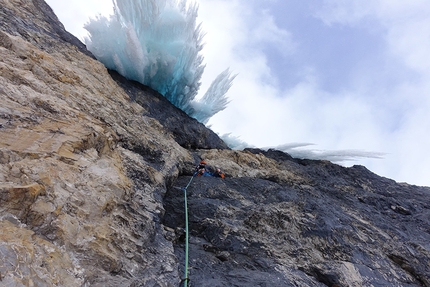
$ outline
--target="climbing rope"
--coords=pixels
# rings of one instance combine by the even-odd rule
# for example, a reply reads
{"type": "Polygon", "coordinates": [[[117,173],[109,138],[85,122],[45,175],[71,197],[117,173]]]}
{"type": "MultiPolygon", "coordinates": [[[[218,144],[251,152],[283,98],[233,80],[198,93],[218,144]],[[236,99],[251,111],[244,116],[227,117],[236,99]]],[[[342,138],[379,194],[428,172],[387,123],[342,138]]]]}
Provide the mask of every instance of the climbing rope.
{"type": "Polygon", "coordinates": [[[182,280],[184,283],[184,287],[187,287],[189,282],[188,273],[188,251],[189,247],[188,243],[189,239],[188,222],[188,215],[187,196],[187,189],[191,183],[193,179],[197,173],[194,173],[189,182],[185,188],[183,188],[184,194],[184,198],[185,218],[185,260],[184,275],[184,279],[182,280]]]}

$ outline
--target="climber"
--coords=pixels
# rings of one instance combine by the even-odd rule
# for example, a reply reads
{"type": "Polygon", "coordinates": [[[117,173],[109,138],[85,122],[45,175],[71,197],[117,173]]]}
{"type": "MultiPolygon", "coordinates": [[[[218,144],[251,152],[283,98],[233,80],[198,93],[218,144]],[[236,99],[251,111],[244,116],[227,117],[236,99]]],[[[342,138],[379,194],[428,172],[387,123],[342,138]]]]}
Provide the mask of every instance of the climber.
{"type": "Polygon", "coordinates": [[[195,171],[198,177],[199,176],[203,176],[206,172],[207,174],[206,167],[206,163],[203,159],[202,162],[201,160],[198,166],[196,166],[195,171]]]}
{"type": "Polygon", "coordinates": [[[205,160],[202,160],[198,166],[196,166],[196,172],[197,176],[201,176],[205,177],[209,176],[216,177],[224,178],[225,177],[223,172],[221,172],[220,168],[217,168],[215,171],[214,168],[208,165],[207,164],[205,160]]]}
{"type": "Polygon", "coordinates": [[[212,168],[208,165],[207,165],[206,161],[202,160],[196,168],[197,176],[213,176],[212,168]]]}
{"type": "Polygon", "coordinates": [[[216,168],[216,170],[213,174],[214,177],[226,178],[225,177],[224,173],[219,169],[221,168],[216,168]]]}

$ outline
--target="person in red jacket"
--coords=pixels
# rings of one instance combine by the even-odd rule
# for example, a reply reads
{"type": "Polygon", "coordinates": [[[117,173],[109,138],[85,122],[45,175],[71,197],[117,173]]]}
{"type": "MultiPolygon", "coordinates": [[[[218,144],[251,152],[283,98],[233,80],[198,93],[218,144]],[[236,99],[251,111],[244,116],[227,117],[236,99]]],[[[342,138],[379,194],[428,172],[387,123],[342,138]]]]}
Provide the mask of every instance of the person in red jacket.
{"type": "Polygon", "coordinates": [[[216,168],[215,172],[214,170],[211,166],[207,165],[206,161],[204,160],[202,160],[196,168],[197,177],[198,176],[211,176],[215,177],[224,178],[225,176],[223,172],[221,172],[220,168],[216,168]]]}

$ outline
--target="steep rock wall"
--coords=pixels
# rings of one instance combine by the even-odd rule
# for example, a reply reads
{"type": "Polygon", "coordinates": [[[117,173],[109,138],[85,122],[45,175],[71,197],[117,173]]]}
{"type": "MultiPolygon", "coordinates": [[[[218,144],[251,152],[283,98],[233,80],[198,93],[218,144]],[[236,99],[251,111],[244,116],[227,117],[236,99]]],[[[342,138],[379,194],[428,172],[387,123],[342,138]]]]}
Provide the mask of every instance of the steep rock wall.
{"type": "MultiPolygon", "coordinates": [[[[429,188],[399,184],[392,180],[380,177],[360,166],[346,168],[324,161],[296,160],[277,151],[248,150],[248,152],[215,151],[201,151],[201,155],[209,161],[225,165],[228,171],[226,180],[196,177],[188,189],[191,238],[190,256],[193,260],[190,276],[197,286],[430,286],[429,271],[430,210],[427,203],[430,199],[429,188]],[[253,172],[252,178],[245,173],[253,172]]],[[[184,225],[183,195],[173,188],[167,192],[163,224],[172,228],[184,225]]],[[[178,259],[183,257],[183,237],[172,236],[178,259]]],[[[190,180],[190,176],[181,176],[176,184],[183,187],[190,180]]]]}
{"type": "Polygon", "coordinates": [[[1,1],[0,61],[0,177],[2,232],[0,236],[1,282],[7,286],[109,286],[127,285],[161,280],[173,286],[177,279],[177,263],[173,255],[172,245],[162,236],[163,230],[158,218],[163,211],[162,199],[166,184],[176,178],[185,165],[193,162],[191,155],[176,142],[169,131],[156,120],[148,116],[145,109],[132,101],[111,77],[105,67],[82,51],[65,40],[72,39],[56,21],[48,22],[56,17],[43,1],[1,1]]]}
{"type": "Polygon", "coordinates": [[[197,160],[203,158],[226,171],[227,179],[195,178],[189,188],[191,240],[190,257],[190,286],[430,286],[430,229],[429,188],[400,184],[378,176],[361,167],[345,168],[327,162],[298,160],[280,152],[258,150],[232,151],[212,132],[171,105],[152,90],[120,77],[97,62],[79,41],[67,32],[44,1],[0,0],[0,229],[0,285],[9,286],[178,286],[183,272],[183,194],[178,188],[187,185],[197,160]]]}

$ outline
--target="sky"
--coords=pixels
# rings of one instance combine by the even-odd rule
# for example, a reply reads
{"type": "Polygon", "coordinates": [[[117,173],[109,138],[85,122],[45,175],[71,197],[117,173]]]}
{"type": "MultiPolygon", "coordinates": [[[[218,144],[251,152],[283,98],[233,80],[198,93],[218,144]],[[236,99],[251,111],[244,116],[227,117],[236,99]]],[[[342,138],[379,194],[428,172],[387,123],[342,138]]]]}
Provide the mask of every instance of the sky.
{"type": "MultiPolygon", "coordinates": [[[[285,144],[298,147],[290,150],[298,154],[302,152],[325,153],[344,151],[383,154],[381,158],[360,158],[338,163],[347,166],[356,164],[363,165],[376,174],[410,184],[430,186],[430,60],[430,1],[426,0],[306,0],[197,0],[199,7],[199,20],[205,33],[203,55],[206,66],[201,89],[203,94],[217,75],[227,68],[237,75],[228,94],[230,102],[227,108],[213,117],[208,124],[213,130],[221,135],[228,133],[255,147],[273,147],[285,144]]],[[[108,15],[112,14],[113,3],[107,0],[47,0],[67,30],[82,40],[88,34],[83,28],[85,23],[99,14],[108,15]]]]}

